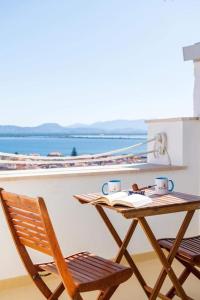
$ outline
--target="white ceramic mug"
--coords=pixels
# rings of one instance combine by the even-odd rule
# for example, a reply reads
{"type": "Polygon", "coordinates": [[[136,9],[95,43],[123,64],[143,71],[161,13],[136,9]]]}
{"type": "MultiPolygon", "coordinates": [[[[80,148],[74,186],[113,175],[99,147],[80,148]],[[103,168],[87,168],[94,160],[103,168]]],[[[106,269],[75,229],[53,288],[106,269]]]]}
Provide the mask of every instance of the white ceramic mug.
{"type": "Polygon", "coordinates": [[[155,193],[161,195],[163,195],[173,191],[174,187],[174,183],[171,179],[170,181],[167,177],[158,177],[156,178],[155,179],[155,193]],[[169,183],[171,184],[171,188],[169,188],[169,183]]]}
{"type": "Polygon", "coordinates": [[[111,194],[116,192],[120,192],[121,190],[121,181],[119,180],[111,180],[103,184],[102,189],[102,193],[105,195],[111,194]]]}

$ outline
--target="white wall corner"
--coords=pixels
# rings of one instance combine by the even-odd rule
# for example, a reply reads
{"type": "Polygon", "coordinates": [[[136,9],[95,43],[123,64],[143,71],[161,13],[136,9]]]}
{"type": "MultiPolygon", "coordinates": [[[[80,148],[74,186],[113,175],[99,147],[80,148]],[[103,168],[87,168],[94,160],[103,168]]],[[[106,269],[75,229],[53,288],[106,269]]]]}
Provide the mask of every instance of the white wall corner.
{"type": "MultiPolygon", "coordinates": [[[[178,120],[173,121],[169,119],[168,121],[159,120],[156,122],[147,122],[148,124],[148,139],[150,139],[154,137],[159,133],[163,132],[166,133],[167,137],[167,149],[169,156],[167,154],[157,156],[156,158],[153,153],[150,153],[147,158],[147,161],[150,163],[159,164],[163,164],[168,165],[170,161],[169,162],[169,157],[171,161],[172,165],[183,165],[183,140],[182,121],[176,121],[178,120]]],[[[148,146],[148,151],[151,151],[153,148],[153,143],[149,143],[148,146]]]]}

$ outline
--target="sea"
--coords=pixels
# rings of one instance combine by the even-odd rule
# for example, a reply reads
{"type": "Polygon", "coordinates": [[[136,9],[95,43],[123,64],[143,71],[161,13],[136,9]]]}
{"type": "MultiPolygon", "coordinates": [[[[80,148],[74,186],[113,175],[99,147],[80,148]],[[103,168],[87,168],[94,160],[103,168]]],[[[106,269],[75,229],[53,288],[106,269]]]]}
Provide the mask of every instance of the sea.
{"type": "MultiPolygon", "coordinates": [[[[146,135],[66,135],[57,134],[45,135],[18,135],[14,134],[12,135],[6,135],[0,136],[0,152],[23,154],[34,154],[47,155],[52,152],[58,152],[64,155],[71,155],[74,146],[78,155],[89,154],[96,154],[127,147],[136,144],[141,143],[146,141],[147,137],[146,135]]],[[[146,150],[146,145],[143,145],[131,151],[132,153],[145,152],[146,150]]],[[[130,153],[130,149],[129,151],[123,151],[122,154],[130,153]]]]}

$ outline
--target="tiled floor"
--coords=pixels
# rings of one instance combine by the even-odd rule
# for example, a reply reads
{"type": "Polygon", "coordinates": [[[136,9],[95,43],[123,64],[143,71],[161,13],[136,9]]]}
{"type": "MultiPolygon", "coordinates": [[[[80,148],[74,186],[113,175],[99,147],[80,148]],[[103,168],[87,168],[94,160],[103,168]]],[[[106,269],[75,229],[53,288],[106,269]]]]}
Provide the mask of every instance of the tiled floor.
{"type": "MultiPolygon", "coordinates": [[[[4,285],[0,284],[0,300],[40,300],[45,299],[38,291],[34,285],[28,280],[24,280],[26,281],[17,286],[8,286],[8,282],[4,285]]],[[[129,281],[121,285],[113,296],[111,300],[132,300],[130,299],[139,300],[147,299],[143,291],[137,281],[133,276],[129,281]]],[[[159,273],[161,266],[156,258],[152,258],[144,261],[137,261],[138,266],[145,278],[148,284],[152,286],[156,279],[159,273]]],[[[191,275],[188,281],[184,286],[189,296],[196,300],[200,300],[200,285],[198,280],[191,275]]],[[[96,299],[97,293],[86,293],[82,295],[85,300],[92,300],[96,299]]],[[[46,280],[52,288],[55,287],[58,282],[58,280],[51,276],[46,280]]],[[[175,267],[176,272],[179,273],[182,267],[176,262],[175,267]]],[[[70,299],[64,292],[58,300],[70,299]]],[[[164,290],[166,290],[170,285],[169,279],[164,284],[164,290]]],[[[176,297],[173,299],[181,299],[176,297]]]]}

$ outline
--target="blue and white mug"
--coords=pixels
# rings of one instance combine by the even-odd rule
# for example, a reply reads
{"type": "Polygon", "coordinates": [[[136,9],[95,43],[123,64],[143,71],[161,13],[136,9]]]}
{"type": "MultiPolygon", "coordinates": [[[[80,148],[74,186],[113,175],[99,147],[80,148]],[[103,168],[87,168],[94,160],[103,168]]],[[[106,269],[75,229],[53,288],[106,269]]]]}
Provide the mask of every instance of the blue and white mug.
{"type": "Polygon", "coordinates": [[[105,195],[111,194],[116,192],[120,192],[121,190],[121,181],[119,180],[111,180],[103,184],[102,189],[102,193],[105,195]]]}
{"type": "Polygon", "coordinates": [[[155,179],[155,193],[161,195],[163,195],[173,191],[174,187],[174,182],[170,179],[169,179],[166,177],[158,177],[156,178],[155,179]],[[171,186],[169,189],[169,182],[171,186]]]}

